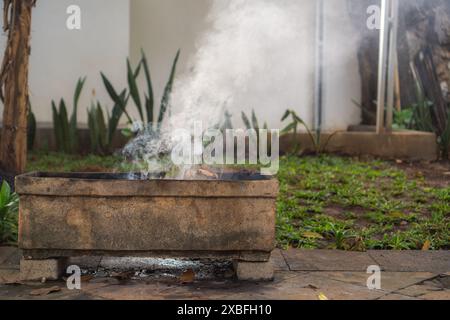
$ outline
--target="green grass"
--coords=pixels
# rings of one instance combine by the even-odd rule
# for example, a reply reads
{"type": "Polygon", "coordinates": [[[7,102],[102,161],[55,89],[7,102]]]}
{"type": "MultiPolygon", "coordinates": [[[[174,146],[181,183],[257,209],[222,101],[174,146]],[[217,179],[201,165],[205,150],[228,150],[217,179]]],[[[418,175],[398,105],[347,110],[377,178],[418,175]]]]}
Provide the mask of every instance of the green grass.
{"type": "MultiPolygon", "coordinates": [[[[402,170],[388,162],[378,161],[362,161],[338,156],[300,157],[289,156],[281,159],[280,170],[278,177],[280,181],[280,194],[277,204],[277,238],[279,247],[319,248],[328,248],[350,250],[380,249],[420,249],[428,242],[431,249],[450,249],[450,187],[431,187],[422,175],[410,177],[402,170]]],[[[57,171],[61,172],[94,171],[125,171],[129,170],[120,157],[78,156],[68,156],[56,153],[46,154],[33,153],[29,156],[28,171],[57,171]]]]}
{"type": "Polygon", "coordinates": [[[317,248],[333,248],[351,250],[380,249],[421,249],[425,243],[430,243],[431,249],[448,249],[450,245],[450,187],[436,188],[429,187],[423,177],[411,178],[403,171],[386,162],[372,161],[365,162],[346,158],[331,156],[319,157],[286,157],[282,159],[278,177],[281,185],[278,206],[277,238],[279,245],[284,247],[317,248]]]}
{"type": "Polygon", "coordinates": [[[29,172],[33,171],[50,172],[85,172],[116,171],[121,171],[123,166],[121,157],[113,156],[105,156],[89,155],[85,156],[73,155],[67,155],[60,153],[33,153],[28,156],[27,171],[29,172]]]}

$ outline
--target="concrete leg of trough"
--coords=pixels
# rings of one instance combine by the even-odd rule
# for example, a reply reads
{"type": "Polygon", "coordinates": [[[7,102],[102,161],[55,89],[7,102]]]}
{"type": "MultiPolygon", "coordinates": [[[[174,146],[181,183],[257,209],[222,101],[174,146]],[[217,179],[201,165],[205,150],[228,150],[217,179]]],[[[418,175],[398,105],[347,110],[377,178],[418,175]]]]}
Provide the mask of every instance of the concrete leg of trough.
{"type": "Polygon", "coordinates": [[[67,260],[64,258],[49,259],[41,260],[26,259],[22,258],[20,262],[20,276],[21,280],[26,281],[40,281],[44,279],[47,280],[58,280],[63,274],[66,266],[67,260]]]}
{"type": "Polygon", "coordinates": [[[252,262],[236,260],[234,262],[234,267],[238,280],[245,281],[272,281],[274,278],[274,267],[272,261],[262,262],[252,262]]]}

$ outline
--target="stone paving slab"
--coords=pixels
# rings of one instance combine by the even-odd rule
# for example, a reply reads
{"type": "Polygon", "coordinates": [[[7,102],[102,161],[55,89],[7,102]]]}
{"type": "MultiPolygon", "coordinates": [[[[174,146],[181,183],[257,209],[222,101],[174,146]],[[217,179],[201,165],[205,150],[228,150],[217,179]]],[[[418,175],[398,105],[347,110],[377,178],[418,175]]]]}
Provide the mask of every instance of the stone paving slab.
{"type": "Polygon", "coordinates": [[[20,271],[17,269],[0,269],[0,285],[4,284],[8,284],[19,283],[20,281],[20,271]]]}
{"type": "Polygon", "coordinates": [[[282,251],[283,250],[277,249],[273,251],[271,256],[271,260],[274,266],[275,271],[289,271],[289,267],[283,254],[282,255],[282,251]]]}
{"type": "Polygon", "coordinates": [[[450,300],[450,290],[446,290],[442,291],[438,291],[430,292],[419,297],[420,298],[424,300],[446,300],[446,301],[450,300]]]}
{"type": "Polygon", "coordinates": [[[323,295],[330,300],[374,300],[389,293],[382,290],[370,290],[366,287],[357,286],[352,284],[333,280],[324,277],[319,273],[311,272],[301,274],[278,283],[264,285],[251,291],[245,290],[241,292],[226,296],[226,299],[235,300],[264,300],[268,299],[273,300],[320,300],[318,296],[323,295]]]}
{"type": "MultiPolygon", "coordinates": [[[[213,299],[236,300],[264,300],[268,299],[279,300],[319,300],[319,295],[323,295],[331,300],[389,300],[430,299],[448,300],[450,296],[450,290],[421,291],[419,297],[412,296],[411,290],[394,292],[390,290],[370,290],[359,284],[355,284],[351,281],[347,282],[328,278],[321,272],[293,272],[277,272],[275,282],[241,282],[229,280],[215,281],[202,281],[185,284],[181,283],[176,279],[161,281],[147,280],[140,280],[120,281],[116,279],[108,278],[91,280],[87,282],[83,281],[81,291],[73,291],[67,290],[63,281],[44,283],[26,283],[22,285],[10,285],[6,286],[0,285],[0,300],[7,299],[108,299],[142,300],[213,299]],[[32,296],[31,293],[34,289],[52,287],[56,285],[62,289],[58,292],[41,296],[32,296]]],[[[416,290],[415,286],[411,286],[412,290],[416,290]]]]}
{"type": "Polygon", "coordinates": [[[366,252],[350,252],[334,250],[297,250],[293,249],[282,252],[291,271],[357,271],[366,272],[368,267],[372,265],[376,265],[376,263],[366,252]]]}
{"type": "MultiPolygon", "coordinates": [[[[422,282],[434,278],[438,275],[431,273],[427,273],[413,272],[409,273],[403,272],[384,272],[384,270],[381,274],[381,288],[386,291],[393,292],[422,282]]],[[[365,287],[367,286],[367,280],[370,275],[364,272],[322,272],[317,274],[334,280],[352,284],[355,285],[365,287]]]]}
{"type": "Polygon", "coordinates": [[[405,300],[422,300],[422,299],[411,297],[399,294],[389,294],[385,296],[383,296],[376,300],[386,300],[390,301],[405,300]]]}
{"type": "MultiPolygon", "coordinates": [[[[83,291],[90,296],[102,299],[150,300],[189,299],[197,300],[202,299],[224,299],[228,296],[236,293],[249,292],[253,292],[262,287],[269,286],[288,280],[298,275],[298,273],[286,272],[277,272],[273,282],[265,282],[261,283],[249,282],[241,282],[229,280],[201,281],[184,284],[176,279],[166,279],[163,281],[155,281],[145,280],[137,281],[133,280],[121,285],[108,285],[93,287],[89,285],[82,287],[83,291]]],[[[98,279],[101,281],[106,281],[109,279],[98,279]]]]}
{"type": "Polygon", "coordinates": [[[369,251],[368,253],[384,271],[418,272],[446,273],[450,271],[450,251],[369,251]]]}
{"type": "MultiPolygon", "coordinates": [[[[20,283],[17,263],[21,255],[19,250],[12,248],[0,248],[0,300],[9,299],[137,299],[141,300],[155,299],[255,299],[318,300],[321,294],[332,300],[352,300],[357,299],[378,300],[450,300],[450,271],[442,272],[447,264],[448,252],[372,252],[366,253],[335,251],[294,250],[284,251],[276,250],[271,258],[276,270],[274,282],[239,282],[232,278],[197,280],[191,283],[182,283],[176,274],[163,278],[143,278],[139,280],[131,280],[118,277],[82,277],[82,291],[69,291],[64,281],[41,283],[20,283]],[[381,273],[382,290],[369,290],[365,284],[369,275],[366,267],[379,264],[386,270],[381,273]],[[35,288],[47,288],[57,286],[61,289],[48,295],[36,296],[29,295],[35,288]],[[412,269],[432,269],[432,272],[408,272],[412,269]]],[[[126,268],[130,262],[136,263],[136,267],[148,267],[148,261],[123,259],[118,265],[114,259],[98,257],[71,258],[71,263],[94,269],[103,268],[126,268]]]]}

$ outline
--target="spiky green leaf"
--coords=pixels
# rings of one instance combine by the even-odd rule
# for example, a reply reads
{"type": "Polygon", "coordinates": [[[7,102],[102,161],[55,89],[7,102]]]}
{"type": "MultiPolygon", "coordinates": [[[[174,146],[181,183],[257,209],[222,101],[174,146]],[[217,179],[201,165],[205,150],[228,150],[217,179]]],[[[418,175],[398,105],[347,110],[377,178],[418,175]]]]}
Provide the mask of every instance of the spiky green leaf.
{"type": "Polygon", "coordinates": [[[170,103],[170,98],[173,86],[174,79],[175,77],[176,69],[180,54],[180,50],[178,50],[174,60],[168,82],[167,82],[162,99],[161,103],[159,116],[158,119],[158,130],[159,130],[163,121],[168,108],[170,103]]]}
{"type": "Polygon", "coordinates": [[[147,117],[147,122],[150,123],[148,124],[153,123],[154,119],[154,96],[152,82],[149,68],[147,59],[145,54],[143,50],[141,50],[142,58],[142,63],[144,71],[144,73],[147,85],[147,92],[145,98],[145,105],[147,117]]]}
{"type": "Polygon", "coordinates": [[[252,126],[248,117],[243,111],[241,114],[241,117],[244,124],[247,129],[252,129],[252,126]]]}
{"type": "Polygon", "coordinates": [[[127,71],[128,83],[130,94],[130,95],[136,106],[142,121],[145,122],[144,115],[143,113],[141,100],[138,87],[137,84],[135,76],[134,78],[134,73],[131,66],[129,59],[127,59],[127,71]]]}
{"type": "Polygon", "coordinates": [[[254,108],[252,111],[252,121],[253,129],[258,130],[259,130],[259,125],[256,114],[254,108]]]}

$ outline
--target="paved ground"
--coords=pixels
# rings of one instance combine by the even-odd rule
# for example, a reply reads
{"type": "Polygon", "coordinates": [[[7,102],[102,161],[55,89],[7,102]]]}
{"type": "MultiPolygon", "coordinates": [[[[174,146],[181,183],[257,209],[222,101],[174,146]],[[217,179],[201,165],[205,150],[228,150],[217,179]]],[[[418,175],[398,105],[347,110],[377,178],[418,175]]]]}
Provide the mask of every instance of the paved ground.
{"type": "Polygon", "coordinates": [[[75,259],[70,262],[79,265],[85,270],[82,279],[81,290],[68,290],[64,281],[39,283],[23,283],[19,281],[18,264],[21,252],[14,248],[0,248],[0,299],[233,299],[273,299],[314,300],[326,298],[332,300],[352,299],[431,300],[450,300],[450,251],[397,252],[373,251],[362,253],[355,252],[327,251],[277,250],[272,257],[276,270],[274,282],[260,283],[239,282],[234,280],[231,266],[226,263],[202,264],[198,262],[179,262],[170,260],[122,259],[103,258],[99,257],[75,259]],[[381,266],[381,290],[369,290],[366,285],[369,275],[366,268],[371,265],[381,266]]]}

